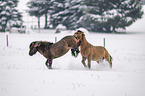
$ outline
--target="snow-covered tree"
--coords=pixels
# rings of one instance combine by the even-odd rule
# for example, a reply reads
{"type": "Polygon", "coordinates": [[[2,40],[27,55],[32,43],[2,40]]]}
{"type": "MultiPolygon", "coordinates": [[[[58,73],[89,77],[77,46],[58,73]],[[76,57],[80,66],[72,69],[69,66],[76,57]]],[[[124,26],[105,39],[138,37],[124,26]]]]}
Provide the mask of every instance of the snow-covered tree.
{"type": "Polygon", "coordinates": [[[20,12],[19,13],[17,9],[16,9],[18,2],[18,0],[0,0],[0,31],[5,32],[5,29],[8,27],[12,28],[10,27],[15,26],[21,26],[22,24],[22,16],[20,12]]]}
{"type": "Polygon", "coordinates": [[[66,29],[74,29],[78,27],[79,27],[79,25],[78,21],[80,17],[84,14],[82,10],[80,9],[84,6],[83,4],[83,0],[54,0],[53,5],[53,10],[51,14],[51,24],[52,24],[54,28],[59,24],[63,24],[64,25],[68,28],[66,29]]]}
{"type": "Polygon", "coordinates": [[[63,23],[62,22],[62,18],[63,19],[61,15],[60,14],[64,13],[65,7],[65,0],[53,0],[51,8],[52,10],[50,13],[50,23],[53,27],[54,28],[59,24],[63,23]]]}
{"type": "Polygon", "coordinates": [[[108,32],[117,31],[115,30],[119,28],[126,29],[124,28],[130,25],[143,15],[143,12],[141,10],[140,0],[87,0],[85,4],[86,4],[87,8],[87,12],[86,15],[82,16],[80,24],[84,27],[85,27],[89,30],[94,31],[103,31],[108,32]]]}
{"type": "Polygon", "coordinates": [[[62,18],[63,16],[62,23],[64,25],[69,29],[75,29],[79,27],[80,27],[79,22],[80,17],[84,15],[85,13],[85,11],[81,9],[86,5],[83,4],[83,0],[66,0],[65,7],[66,7],[64,11],[64,13],[62,13],[62,18]]]}
{"type": "Polygon", "coordinates": [[[44,28],[47,28],[47,22],[48,14],[51,10],[50,11],[51,7],[50,9],[51,1],[52,0],[30,0],[27,4],[27,6],[29,7],[28,14],[29,12],[30,16],[34,16],[38,18],[38,28],[40,28],[40,17],[44,15],[45,17],[45,24],[44,28]]]}
{"type": "MultiPolygon", "coordinates": [[[[104,32],[102,31],[109,32],[115,31],[119,28],[125,29],[126,27],[130,25],[137,20],[137,19],[142,17],[143,13],[142,8],[140,4],[140,0],[32,0],[28,3],[28,7],[31,9],[29,11],[30,15],[38,17],[38,23],[40,22],[40,17],[45,14],[46,18],[48,13],[50,16],[50,24],[54,26],[52,27],[55,28],[58,24],[62,24],[66,26],[68,30],[69,29],[75,29],[79,27],[84,27],[91,31],[99,31],[104,32]]],[[[40,24],[37,25],[41,26],[40,25],[40,24]]],[[[47,24],[44,25],[47,26],[47,24]]]]}

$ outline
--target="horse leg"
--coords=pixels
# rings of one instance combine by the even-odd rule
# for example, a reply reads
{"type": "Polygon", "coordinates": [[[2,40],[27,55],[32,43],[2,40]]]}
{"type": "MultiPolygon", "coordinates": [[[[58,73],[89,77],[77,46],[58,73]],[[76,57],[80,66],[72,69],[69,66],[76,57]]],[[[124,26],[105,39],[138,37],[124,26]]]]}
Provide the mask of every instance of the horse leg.
{"type": "Polygon", "coordinates": [[[90,70],[91,66],[91,58],[89,56],[88,61],[88,67],[90,70]]]}
{"type": "Polygon", "coordinates": [[[90,54],[88,57],[88,68],[91,69],[91,64],[92,56],[90,54]]]}
{"type": "Polygon", "coordinates": [[[46,65],[48,69],[52,69],[52,66],[51,68],[52,64],[52,60],[49,59],[48,61],[48,58],[45,64],[46,65]],[[49,66],[48,64],[49,62],[49,66]]]}
{"type": "Polygon", "coordinates": [[[71,52],[72,56],[77,57],[80,52],[78,47],[74,49],[71,49],[71,52]]]}
{"type": "Polygon", "coordinates": [[[82,57],[82,65],[83,63],[84,67],[87,67],[85,62],[86,58],[84,57],[82,57]]]}
{"type": "Polygon", "coordinates": [[[79,49],[79,47],[75,48],[76,54],[76,58],[80,52],[79,49]]]}
{"type": "Polygon", "coordinates": [[[49,59],[49,64],[48,68],[51,69],[52,69],[52,61],[53,60],[49,59]]]}
{"type": "Polygon", "coordinates": [[[75,49],[71,49],[71,52],[72,56],[76,57],[75,56],[75,49]]]}
{"type": "Polygon", "coordinates": [[[45,63],[45,64],[47,67],[48,69],[48,58],[46,62],[45,63]]]}

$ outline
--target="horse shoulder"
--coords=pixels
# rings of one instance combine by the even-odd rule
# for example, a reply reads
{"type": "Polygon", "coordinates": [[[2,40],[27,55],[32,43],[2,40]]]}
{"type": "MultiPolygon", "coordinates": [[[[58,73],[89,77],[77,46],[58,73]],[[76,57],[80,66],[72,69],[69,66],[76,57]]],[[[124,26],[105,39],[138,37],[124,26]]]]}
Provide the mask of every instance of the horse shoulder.
{"type": "Polygon", "coordinates": [[[81,55],[84,57],[89,58],[87,57],[91,56],[92,52],[92,48],[87,46],[83,46],[83,48],[81,45],[81,55]]]}

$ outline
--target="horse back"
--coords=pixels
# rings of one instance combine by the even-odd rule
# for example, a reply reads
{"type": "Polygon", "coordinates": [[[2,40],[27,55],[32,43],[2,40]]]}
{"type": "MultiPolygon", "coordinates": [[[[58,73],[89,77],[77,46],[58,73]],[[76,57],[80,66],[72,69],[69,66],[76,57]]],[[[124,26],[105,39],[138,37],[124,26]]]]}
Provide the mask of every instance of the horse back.
{"type": "Polygon", "coordinates": [[[57,58],[64,55],[65,54],[69,51],[69,48],[66,42],[64,41],[60,42],[58,42],[50,46],[52,47],[50,47],[51,55],[52,55],[56,58],[57,58]]]}
{"type": "Polygon", "coordinates": [[[76,38],[73,36],[67,36],[61,39],[65,40],[68,45],[68,47],[71,47],[73,49],[78,47],[78,43],[76,38]]]}

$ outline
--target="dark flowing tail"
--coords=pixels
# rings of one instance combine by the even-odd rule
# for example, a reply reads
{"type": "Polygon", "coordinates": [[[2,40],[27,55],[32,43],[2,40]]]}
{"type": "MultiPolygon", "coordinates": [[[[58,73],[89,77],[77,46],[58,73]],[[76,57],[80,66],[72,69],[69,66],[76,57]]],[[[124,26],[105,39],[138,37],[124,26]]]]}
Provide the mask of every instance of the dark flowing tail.
{"type": "Polygon", "coordinates": [[[74,48],[76,49],[71,49],[71,52],[72,56],[77,57],[80,52],[78,48],[74,48]]]}
{"type": "Polygon", "coordinates": [[[111,55],[110,58],[111,63],[113,59],[111,55]]]}
{"type": "Polygon", "coordinates": [[[110,55],[110,66],[112,69],[112,59],[113,59],[110,55]]]}

